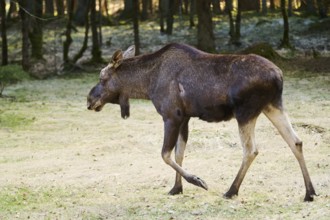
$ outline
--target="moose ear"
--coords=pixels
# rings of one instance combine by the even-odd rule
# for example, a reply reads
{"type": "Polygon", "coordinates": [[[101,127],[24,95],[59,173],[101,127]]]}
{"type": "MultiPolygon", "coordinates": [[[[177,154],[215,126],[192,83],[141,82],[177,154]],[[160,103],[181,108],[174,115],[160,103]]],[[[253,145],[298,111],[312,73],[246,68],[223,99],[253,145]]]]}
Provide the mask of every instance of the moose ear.
{"type": "Polygon", "coordinates": [[[123,59],[123,52],[121,50],[117,50],[113,55],[111,59],[110,64],[112,64],[114,68],[117,68],[121,63],[123,59]]]}
{"type": "Polygon", "coordinates": [[[123,58],[125,59],[130,58],[135,56],[135,46],[133,45],[129,47],[123,54],[123,58]]]}

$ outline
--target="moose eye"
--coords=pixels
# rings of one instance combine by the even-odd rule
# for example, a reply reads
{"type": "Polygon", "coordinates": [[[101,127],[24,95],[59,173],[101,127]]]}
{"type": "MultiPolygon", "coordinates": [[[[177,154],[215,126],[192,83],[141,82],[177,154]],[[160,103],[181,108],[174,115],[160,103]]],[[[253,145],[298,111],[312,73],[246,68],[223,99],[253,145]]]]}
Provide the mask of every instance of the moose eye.
{"type": "Polygon", "coordinates": [[[100,77],[99,83],[103,86],[106,84],[106,80],[101,78],[100,77]]]}

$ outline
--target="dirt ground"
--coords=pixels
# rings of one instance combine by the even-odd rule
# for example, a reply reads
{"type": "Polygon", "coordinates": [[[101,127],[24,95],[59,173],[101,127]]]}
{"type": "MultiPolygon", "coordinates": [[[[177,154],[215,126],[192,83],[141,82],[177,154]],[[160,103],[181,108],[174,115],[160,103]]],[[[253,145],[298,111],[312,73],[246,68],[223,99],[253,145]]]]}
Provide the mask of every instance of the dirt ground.
{"type": "Polygon", "coordinates": [[[71,78],[58,78],[41,81],[27,81],[7,88],[4,94],[17,97],[14,99],[0,99],[0,219],[320,219],[329,219],[330,212],[330,74],[308,74],[301,78],[301,73],[290,72],[285,78],[285,88],[284,95],[285,105],[296,131],[304,142],[304,152],[308,168],[318,196],[310,203],[303,203],[305,191],[303,179],[297,162],[287,145],[264,116],[260,116],[256,130],[256,141],[259,148],[259,154],[249,171],[243,183],[238,197],[229,200],[222,197],[234,179],[241,162],[242,152],[235,120],[224,123],[208,123],[195,119],[190,121],[190,134],[183,167],[206,181],[209,187],[207,191],[184,182],[184,193],[177,196],[166,195],[174,183],[175,172],[162,161],[160,154],[163,135],[163,121],[149,101],[135,100],[131,101],[131,117],[126,120],[121,119],[119,106],[108,105],[99,114],[86,110],[86,96],[90,89],[97,81],[98,74],[92,74],[71,78]]]}

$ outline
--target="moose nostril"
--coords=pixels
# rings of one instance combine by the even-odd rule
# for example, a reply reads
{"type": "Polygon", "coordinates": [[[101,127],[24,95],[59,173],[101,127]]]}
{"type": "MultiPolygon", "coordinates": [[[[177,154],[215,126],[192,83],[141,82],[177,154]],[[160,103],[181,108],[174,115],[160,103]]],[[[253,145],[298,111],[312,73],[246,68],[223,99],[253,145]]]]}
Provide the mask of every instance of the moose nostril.
{"type": "Polygon", "coordinates": [[[89,110],[92,110],[92,107],[90,103],[88,101],[87,106],[88,111],[89,110]]]}

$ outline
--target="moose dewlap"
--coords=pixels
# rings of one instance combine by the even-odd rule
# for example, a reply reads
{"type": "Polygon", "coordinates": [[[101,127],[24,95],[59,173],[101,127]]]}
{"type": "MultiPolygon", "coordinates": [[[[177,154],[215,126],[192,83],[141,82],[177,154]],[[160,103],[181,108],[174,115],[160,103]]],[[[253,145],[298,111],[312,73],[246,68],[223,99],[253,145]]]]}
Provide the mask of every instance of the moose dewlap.
{"type": "Polygon", "coordinates": [[[305,201],[313,201],[313,196],[316,195],[304,159],[301,141],[295,133],[287,116],[283,109],[282,97],[283,83],[282,71],[275,65],[266,59],[256,55],[216,55],[203,52],[187,45],[172,43],[153,53],[134,57],[135,49],[133,45],[124,52],[119,50],[115,52],[108,66],[101,70],[99,83],[91,89],[87,99],[88,110],[101,111],[103,106],[107,103],[119,104],[121,109],[121,116],[126,119],[130,113],[129,98],[146,99],[151,100],[158,112],[163,118],[165,131],[162,152],[162,159],[176,171],[175,183],[169,194],[178,194],[183,192],[181,176],[188,182],[208,190],[207,184],[200,178],[187,172],[181,167],[188,136],[188,124],[191,117],[196,117],[208,122],[215,122],[226,121],[234,118],[238,121],[240,139],[243,146],[243,160],[237,175],[229,189],[224,195],[227,199],[238,194],[240,186],[249,167],[258,153],[255,143],[254,132],[257,118],[262,112],[272,122],[291,149],[298,161],[303,175],[306,189],[305,201]],[[175,147],[175,162],[171,158],[171,153],[175,147]]]}

